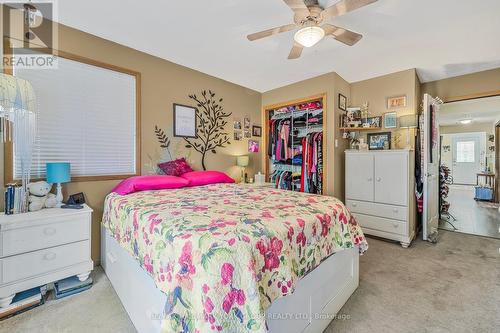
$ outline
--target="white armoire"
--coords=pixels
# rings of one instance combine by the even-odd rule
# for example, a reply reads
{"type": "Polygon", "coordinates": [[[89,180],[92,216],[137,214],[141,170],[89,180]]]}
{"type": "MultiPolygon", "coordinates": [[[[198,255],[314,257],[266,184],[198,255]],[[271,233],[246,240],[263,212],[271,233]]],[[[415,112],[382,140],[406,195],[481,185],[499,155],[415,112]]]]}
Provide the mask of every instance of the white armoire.
{"type": "Polygon", "coordinates": [[[346,176],[345,185],[346,205],[361,226],[364,233],[397,241],[404,247],[408,247],[415,235],[415,222],[416,218],[414,168],[414,154],[412,150],[391,150],[369,151],[346,150],[346,176]]]}

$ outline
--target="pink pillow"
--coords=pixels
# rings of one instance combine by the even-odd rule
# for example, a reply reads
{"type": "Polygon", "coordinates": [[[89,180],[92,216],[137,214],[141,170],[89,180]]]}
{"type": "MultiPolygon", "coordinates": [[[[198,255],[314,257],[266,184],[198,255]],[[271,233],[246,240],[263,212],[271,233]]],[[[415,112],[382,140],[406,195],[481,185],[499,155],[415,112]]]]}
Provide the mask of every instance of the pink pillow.
{"type": "Polygon", "coordinates": [[[189,181],[189,186],[199,186],[218,183],[235,183],[234,179],[222,172],[216,171],[193,171],[191,172],[184,173],[181,177],[189,181]]]}
{"type": "Polygon", "coordinates": [[[181,158],[173,161],[166,162],[158,164],[158,166],[166,175],[179,176],[187,172],[189,172],[193,171],[193,170],[186,161],[185,158],[181,158]]]}
{"type": "Polygon", "coordinates": [[[120,183],[111,191],[121,195],[124,195],[140,191],[151,190],[170,189],[174,189],[184,187],[189,185],[189,181],[183,178],[167,175],[154,175],[152,176],[136,176],[128,178],[120,182],[120,183]]]}

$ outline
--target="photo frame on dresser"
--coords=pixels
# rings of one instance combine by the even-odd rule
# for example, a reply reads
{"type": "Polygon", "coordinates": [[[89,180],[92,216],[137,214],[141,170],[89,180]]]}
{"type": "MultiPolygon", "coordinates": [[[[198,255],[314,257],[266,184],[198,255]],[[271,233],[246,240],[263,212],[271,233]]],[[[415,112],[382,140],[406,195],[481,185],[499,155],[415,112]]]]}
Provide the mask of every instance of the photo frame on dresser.
{"type": "Polygon", "coordinates": [[[369,150],[390,150],[391,148],[391,132],[382,132],[378,133],[369,133],[367,134],[367,138],[369,150]]]}

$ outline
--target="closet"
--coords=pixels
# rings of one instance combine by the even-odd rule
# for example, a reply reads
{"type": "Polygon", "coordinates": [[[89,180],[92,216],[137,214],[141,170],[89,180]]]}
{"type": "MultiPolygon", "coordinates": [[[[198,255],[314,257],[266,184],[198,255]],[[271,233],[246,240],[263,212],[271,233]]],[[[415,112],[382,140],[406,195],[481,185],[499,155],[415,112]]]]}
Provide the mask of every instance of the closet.
{"type": "Polygon", "coordinates": [[[319,194],[324,194],[326,183],[326,95],[322,94],[299,100],[268,106],[263,109],[263,119],[264,127],[263,147],[265,151],[264,171],[267,176],[267,181],[275,184],[276,188],[294,191],[319,194]]]}

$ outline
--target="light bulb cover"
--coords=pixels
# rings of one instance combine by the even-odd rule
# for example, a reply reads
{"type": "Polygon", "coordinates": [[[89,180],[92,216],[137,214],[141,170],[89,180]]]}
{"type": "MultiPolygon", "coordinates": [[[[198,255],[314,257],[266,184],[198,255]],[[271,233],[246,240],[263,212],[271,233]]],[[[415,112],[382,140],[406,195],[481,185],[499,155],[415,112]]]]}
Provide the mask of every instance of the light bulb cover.
{"type": "Polygon", "coordinates": [[[316,26],[309,26],[303,28],[296,32],[294,36],[294,40],[298,43],[305,47],[311,47],[320,41],[325,35],[325,34],[324,30],[320,27],[316,26]]]}

